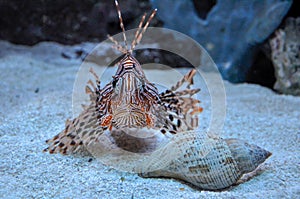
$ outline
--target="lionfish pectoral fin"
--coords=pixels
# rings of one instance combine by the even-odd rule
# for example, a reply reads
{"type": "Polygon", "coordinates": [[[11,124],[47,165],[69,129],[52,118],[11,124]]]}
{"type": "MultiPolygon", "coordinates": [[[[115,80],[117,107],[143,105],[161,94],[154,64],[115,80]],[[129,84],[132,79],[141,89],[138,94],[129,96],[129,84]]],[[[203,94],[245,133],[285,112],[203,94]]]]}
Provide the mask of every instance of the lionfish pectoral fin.
{"type": "Polygon", "coordinates": [[[179,132],[187,130],[192,130],[198,127],[199,123],[198,122],[198,114],[202,112],[203,108],[199,106],[200,101],[192,96],[200,91],[200,89],[190,89],[190,86],[194,83],[192,78],[196,75],[196,71],[197,70],[193,69],[190,71],[170,89],[160,94],[161,103],[165,108],[167,112],[171,114],[171,119],[167,125],[172,127],[171,131],[176,130],[179,132]],[[184,88],[180,89],[184,83],[186,83],[184,88]],[[175,124],[174,120],[176,119],[175,124]]]}
{"type": "Polygon", "coordinates": [[[73,154],[79,151],[83,152],[86,151],[85,147],[88,143],[91,138],[96,137],[103,133],[103,128],[99,126],[97,116],[95,113],[95,108],[93,104],[89,105],[79,116],[71,121],[69,120],[66,121],[66,125],[64,130],[55,136],[51,139],[47,140],[46,142],[49,146],[43,152],[56,153],[60,153],[65,155],[68,154],[73,154]]]}
{"type": "Polygon", "coordinates": [[[55,136],[51,139],[50,139],[45,142],[49,145],[47,148],[42,151],[44,152],[48,152],[51,154],[60,153],[64,155],[75,153],[83,144],[83,142],[78,139],[78,136],[75,131],[67,132],[65,130],[55,136]]]}
{"type": "Polygon", "coordinates": [[[200,113],[204,110],[203,109],[202,107],[198,107],[194,108],[194,109],[191,113],[191,115],[195,115],[200,113]]]}
{"type": "Polygon", "coordinates": [[[196,72],[195,68],[194,70],[193,68],[191,71],[184,76],[186,82],[188,82],[188,84],[187,88],[191,87],[189,86],[192,85],[194,84],[193,77],[195,76],[196,72]]]}
{"type": "Polygon", "coordinates": [[[93,93],[92,89],[87,85],[85,88],[85,93],[89,95],[93,93]]]}
{"type": "Polygon", "coordinates": [[[195,77],[196,71],[197,70],[193,69],[190,71],[185,75],[184,76],[181,80],[178,81],[175,85],[171,87],[171,91],[175,91],[179,88],[186,82],[187,83],[187,87],[189,90],[191,84],[192,85],[194,83],[193,79],[194,75],[195,77]]]}

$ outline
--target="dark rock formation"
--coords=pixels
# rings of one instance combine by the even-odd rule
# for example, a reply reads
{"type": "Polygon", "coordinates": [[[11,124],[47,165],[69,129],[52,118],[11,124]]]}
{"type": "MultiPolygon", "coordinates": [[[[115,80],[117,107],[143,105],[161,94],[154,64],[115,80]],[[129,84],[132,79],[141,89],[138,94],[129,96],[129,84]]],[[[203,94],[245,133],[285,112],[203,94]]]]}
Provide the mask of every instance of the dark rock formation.
{"type": "Polygon", "coordinates": [[[300,95],[300,17],[298,18],[289,18],[286,20],[285,27],[276,31],[275,37],[270,40],[270,44],[272,52],[272,61],[275,68],[276,82],[274,86],[274,89],[280,92],[285,94],[300,95]]]}
{"type": "MultiPolygon", "coordinates": [[[[100,41],[106,38],[106,34],[114,34],[120,32],[120,28],[114,3],[110,0],[90,0],[86,1],[68,0],[27,0],[23,1],[13,0],[0,0],[0,39],[6,40],[20,44],[32,45],[42,41],[54,41],[65,44],[73,44],[85,41],[100,41]]],[[[124,21],[128,29],[130,27],[129,22],[134,23],[135,20],[146,11],[150,9],[150,4],[146,1],[129,0],[120,2],[124,21]]]]}

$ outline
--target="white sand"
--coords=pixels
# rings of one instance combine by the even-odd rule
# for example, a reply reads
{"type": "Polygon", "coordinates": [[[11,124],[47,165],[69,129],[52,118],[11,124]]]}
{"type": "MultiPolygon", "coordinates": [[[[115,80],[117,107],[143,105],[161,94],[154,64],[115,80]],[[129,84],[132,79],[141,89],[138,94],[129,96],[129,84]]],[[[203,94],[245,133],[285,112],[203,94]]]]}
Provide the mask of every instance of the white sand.
{"type": "MultiPolygon", "coordinates": [[[[220,192],[200,191],[173,179],[145,179],[130,173],[120,172],[102,165],[96,160],[89,162],[89,158],[55,155],[51,155],[41,152],[46,146],[44,141],[61,131],[64,127],[65,120],[72,117],[72,91],[76,73],[80,64],[80,60],[73,59],[69,60],[61,57],[60,53],[64,51],[73,52],[75,47],[65,47],[50,43],[43,43],[33,47],[16,46],[5,42],[0,42],[0,98],[1,102],[0,115],[0,198],[173,198],[299,198],[300,194],[300,98],[291,96],[279,95],[266,88],[255,85],[245,84],[233,85],[225,82],[227,99],[227,113],[223,137],[236,137],[258,145],[274,153],[263,165],[261,174],[242,184],[225,191],[220,192]]],[[[91,48],[93,44],[86,44],[86,48],[91,48]]],[[[202,102],[205,109],[206,107],[206,102],[202,102]]]]}

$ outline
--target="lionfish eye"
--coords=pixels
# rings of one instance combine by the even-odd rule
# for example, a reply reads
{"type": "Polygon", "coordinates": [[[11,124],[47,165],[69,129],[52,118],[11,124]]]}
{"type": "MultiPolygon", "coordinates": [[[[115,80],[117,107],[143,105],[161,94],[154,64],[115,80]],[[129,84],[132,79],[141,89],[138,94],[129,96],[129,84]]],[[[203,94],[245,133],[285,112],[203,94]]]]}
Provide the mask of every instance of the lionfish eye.
{"type": "Polygon", "coordinates": [[[145,90],[146,84],[145,86],[145,81],[143,80],[141,80],[140,85],[140,90],[143,91],[145,90]]]}
{"type": "Polygon", "coordinates": [[[145,84],[142,84],[140,87],[140,91],[143,92],[145,89],[145,84]]]}
{"type": "Polygon", "coordinates": [[[115,88],[118,80],[117,78],[113,78],[112,84],[113,88],[115,88]]]}

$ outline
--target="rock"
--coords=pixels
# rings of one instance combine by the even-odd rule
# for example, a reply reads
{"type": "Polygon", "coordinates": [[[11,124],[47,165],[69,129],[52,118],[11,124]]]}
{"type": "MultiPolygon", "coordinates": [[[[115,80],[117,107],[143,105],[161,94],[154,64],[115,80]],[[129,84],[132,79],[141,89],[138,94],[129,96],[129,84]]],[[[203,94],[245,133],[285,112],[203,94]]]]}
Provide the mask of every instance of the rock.
{"type": "MultiPolygon", "coordinates": [[[[39,1],[31,0],[22,3],[16,0],[10,1],[0,1],[0,39],[7,40],[14,43],[32,45],[42,41],[55,41],[64,44],[74,44],[86,41],[94,41],[98,42],[105,39],[107,34],[115,34],[121,31],[120,30],[116,9],[113,1],[101,1],[97,0],[83,1],[70,0],[54,2],[50,0],[39,1]]],[[[143,3],[136,0],[130,0],[122,3],[121,8],[124,12],[123,17],[125,25],[142,15],[146,8],[151,6],[145,2],[143,3]]]]}
{"type": "Polygon", "coordinates": [[[224,78],[233,82],[240,82],[244,81],[247,72],[252,63],[253,57],[256,51],[255,45],[264,41],[277,27],[289,9],[292,3],[290,0],[267,0],[262,3],[260,0],[248,1],[234,1],[230,0],[218,1],[206,16],[206,20],[198,17],[196,10],[192,0],[184,1],[178,0],[174,1],[168,0],[163,1],[159,0],[152,0],[153,7],[158,8],[158,14],[163,21],[165,27],[177,30],[190,36],[206,48],[218,66],[224,78]]]}
{"type": "Polygon", "coordinates": [[[296,18],[288,18],[285,23],[285,27],[276,31],[275,37],[270,40],[270,44],[272,52],[272,61],[275,68],[276,82],[274,86],[274,89],[281,93],[295,95],[300,95],[300,39],[299,41],[300,35],[300,17],[296,18]]]}

